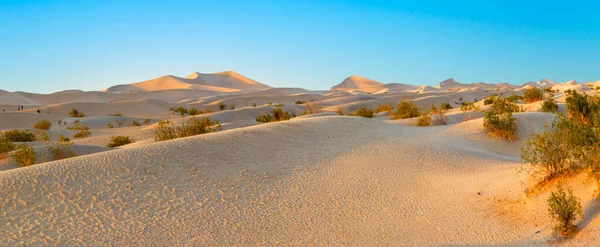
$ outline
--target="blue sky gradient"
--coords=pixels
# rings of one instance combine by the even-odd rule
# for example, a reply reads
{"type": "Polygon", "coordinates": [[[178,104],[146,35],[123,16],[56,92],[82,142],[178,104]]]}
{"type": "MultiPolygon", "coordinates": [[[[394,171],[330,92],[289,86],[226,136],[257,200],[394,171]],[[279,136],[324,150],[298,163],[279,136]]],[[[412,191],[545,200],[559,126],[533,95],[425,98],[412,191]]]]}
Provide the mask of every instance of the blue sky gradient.
{"type": "Polygon", "coordinates": [[[451,77],[461,82],[505,82],[516,84],[547,78],[557,81],[577,80],[581,82],[600,80],[600,3],[588,1],[352,1],[132,1],[1,0],[0,5],[0,89],[11,91],[26,91],[47,93],[67,89],[100,90],[116,84],[132,83],[169,74],[185,77],[195,71],[203,73],[233,70],[266,84],[277,87],[302,87],[310,89],[328,89],[348,76],[359,75],[386,83],[395,82],[419,85],[436,85],[443,80],[451,77]]]}

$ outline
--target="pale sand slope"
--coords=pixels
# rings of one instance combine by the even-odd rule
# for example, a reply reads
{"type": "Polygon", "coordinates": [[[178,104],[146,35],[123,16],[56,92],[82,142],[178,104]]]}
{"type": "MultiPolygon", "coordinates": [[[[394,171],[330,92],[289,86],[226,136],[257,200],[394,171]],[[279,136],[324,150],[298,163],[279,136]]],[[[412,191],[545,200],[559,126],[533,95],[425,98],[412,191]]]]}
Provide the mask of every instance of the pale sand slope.
{"type": "MultiPolygon", "coordinates": [[[[244,128],[80,157],[0,173],[1,241],[9,245],[139,245],[143,246],[220,245],[434,245],[545,245],[550,233],[550,222],[542,205],[513,215],[496,211],[505,203],[497,199],[518,197],[524,190],[514,169],[519,166],[518,157],[497,153],[481,144],[481,140],[489,140],[479,119],[457,125],[420,128],[385,123],[380,120],[348,117],[316,117],[244,128]]],[[[590,245],[598,233],[597,220],[586,223],[576,245],[590,245]]],[[[540,114],[517,114],[520,120],[537,124],[540,114]]],[[[498,141],[497,145],[512,145],[508,142],[498,141]]]]}

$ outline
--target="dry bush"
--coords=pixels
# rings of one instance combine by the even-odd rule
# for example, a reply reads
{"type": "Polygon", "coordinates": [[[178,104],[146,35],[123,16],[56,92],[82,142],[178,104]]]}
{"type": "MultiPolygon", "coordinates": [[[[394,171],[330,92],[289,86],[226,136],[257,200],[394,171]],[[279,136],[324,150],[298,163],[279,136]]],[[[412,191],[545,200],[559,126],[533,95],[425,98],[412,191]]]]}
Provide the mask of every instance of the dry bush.
{"type": "Polygon", "coordinates": [[[181,117],[184,117],[188,112],[189,111],[185,108],[180,106],[180,107],[175,108],[173,109],[173,113],[179,113],[181,117]]]}
{"type": "Polygon", "coordinates": [[[432,121],[432,120],[428,113],[426,112],[425,112],[420,116],[418,117],[416,123],[415,121],[415,126],[419,127],[423,127],[430,126],[432,121]]]}
{"type": "Polygon", "coordinates": [[[169,140],[177,138],[177,135],[174,126],[172,122],[167,120],[163,120],[165,121],[160,121],[155,129],[155,141],[160,141],[169,140]]]}
{"type": "Polygon", "coordinates": [[[115,136],[113,137],[112,137],[110,142],[106,145],[108,146],[106,147],[113,148],[129,144],[134,142],[136,141],[128,136],[115,136]]]}
{"type": "Polygon", "coordinates": [[[400,119],[413,118],[421,116],[421,109],[415,103],[414,105],[412,101],[402,100],[397,104],[396,110],[393,115],[393,119],[400,119]]]}
{"type": "Polygon", "coordinates": [[[307,110],[303,111],[302,115],[307,115],[311,114],[322,113],[322,107],[313,102],[308,102],[310,103],[306,103],[306,109],[307,110]]]}
{"type": "Polygon", "coordinates": [[[162,141],[191,136],[213,132],[221,130],[221,126],[219,121],[212,121],[209,117],[204,117],[199,120],[195,118],[191,118],[185,123],[180,126],[174,126],[173,122],[167,121],[161,121],[155,129],[155,141],[162,141]]]}
{"type": "Polygon", "coordinates": [[[58,139],[59,142],[67,143],[70,142],[70,138],[67,137],[62,135],[63,134],[61,134],[58,139]]]}
{"type": "Polygon", "coordinates": [[[342,107],[338,107],[338,108],[336,112],[341,116],[343,116],[344,115],[342,107]]]}
{"type": "Polygon", "coordinates": [[[108,115],[111,116],[120,116],[118,117],[122,116],[122,113],[118,112],[111,114],[108,115]]]}
{"type": "Polygon", "coordinates": [[[26,129],[21,131],[17,129],[14,129],[9,131],[5,131],[0,134],[0,139],[4,139],[11,142],[32,142],[36,140],[35,134],[30,132],[26,129]]]}
{"type": "Polygon", "coordinates": [[[514,103],[525,99],[523,98],[525,97],[517,95],[513,93],[509,96],[504,98],[507,100],[514,103]]]}
{"type": "Polygon", "coordinates": [[[444,107],[444,103],[443,102],[440,106],[440,108],[438,108],[433,105],[431,107],[431,112],[434,116],[434,117],[431,121],[432,124],[435,125],[447,125],[448,123],[448,118],[446,115],[448,109],[444,109],[447,107],[444,107]]]}
{"type": "Polygon", "coordinates": [[[298,105],[304,104],[307,102],[305,101],[301,101],[299,100],[294,103],[298,105]]]}
{"type": "Polygon", "coordinates": [[[553,229],[558,233],[564,236],[568,236],[577,231],[577,226],[573,225],[572,223],[579,215],[582,219],[584,217],[579,199],[573,195],[572,190],[569,186],[566,192],[561,186],[557,186],[556,190],[551,192],[551,196],[547,199],[548,205],[548,209],[549,215],[557,222],[553,229]]]}
{"type": "Polygon", "coordinates": [[[123,120],[115,120],[115,121],[118,125],[118,127],[121,127],[124,122],[123,120]]]}
{"type": "Polygon", "coordinates": [[[70,130],[89,130],[89,128],[86,124],[82,124],[77,120],[71,125],[67,126],[67,129],[70,130]]]}
{"type": "Polygon", "coordinates": [[[375,111],[377,113],[383,112],[387,112],[391,113],[394,109],[395,108],[391,105],[387,104],[381,104],[379,105],[378,105],[375,111]]]}
{"type": "Polygon", "coordinates": [[[76,134],[75,132],[74,137],[76,139],[86,138],[91,136],[92,134],[90,130],[88,129],[83,129],[79,130],[76,134]]]}
{"type": "Polygon", "coordinates": [[[36,153],[34,148],[28,145],[24,144],[19,144],[21,145],[18,145],[16,150],[14,154],[15,161],[21,166],[26,167],[24,166],[29,166],[35,164],[37,161],[36,153]]]}
{"type": "Polygon", "coordinates": [[[34,126],[33,126],[35,129],[48,130],[51,128],[52,124],[49,120],[41,120],[34,124],[34,126]]]}
{"type": "Polygon", "coordinates": [[[440,106],[441,109],[444,110],[449,110],[454,108],[449,104],[451,103],[446,102],[444,104],[443,102],[440,106]]]}
{"type": "Polygon", "coordinates": [[[152,120],[149,118],[148,118],[144,120],[142,124],[145,125],[149,125],[150,124],[152,120]]]}
{"type": "Polygon", "coordinates": [[[575,118],[587,124],[593,124],[593,117],[591,116],[600,114],[600,97],[596,96],[592,97],[585,94],[580,94],[573,90],[571,94],[566,98],[566,104],[567,112],[570,118],[575,118]]]}
{"type": "Polygon", "coordinates": [[[543,102],[539,111],[541,112],[558,113],[558,108],[559,108],[556,102],[553,98],[553,96],[551,93],[550,96],[545,100],[543,102]]]}
{"type": "MultiPolygon", "coordinates": [[[[523,100],[527,103],[532,103],[538,101],[543,100],[544,93],[541,89],[534,87],[530,88],[527,88],[524,93],[523,100]]],[[[547,92],[551,92],[552,91],[551,89],[547,92]]]]}
{"type": "Polygon", "coordinates": [[[57,123],[60,127],[63,123],[63,121],[62,120],[58,120],[57,123]]]}
{"type": "Polygon", "coordinates": [[[268,113],[257,116],[256,121],[262,123],[274,122],[288,120],[296,116],[294,113],[290,114],[286,111],[283,111],[282,107],[278,107],[271,110],[271,114],[268,113]]]}
{"type": "Polygon", "coordinates": [[[53,155],[52,156],[52,161],[75,157],[77,156],[75,152],[72,150],[73,144],[72,142],[66,141],[60,141],[50,145],[48,148],[49,154],[53,155]]]}
{"type": "Polygon", "coordinates": [[[79,118],[84,117],[84,113],[78,111],[77,109],[73,108],[69,113],[70,116],[75,118],[79,118]]]}
{"type": "Polygon", "coordinates": [[[38,129],[35,134],[36,140],[39,142],[45,142],[50,140],[50,137],[45,130],[38,129]]]}
{"type": "Polygon", "coordinates": [[[0,159],[1,159],[5,158],[7,154],[11,151],[13,151],[16,147],[12,142],[3,138],[0,138],[0,159]]]}
{"type": "Polygon", "coordinates": [[[374,114],[373,110],[364,107],[359,109],[354,113],[351,115],[356,116],[358,116],[367,118],[371,118],[375,115],[374,114]]]}
{"type": "Polygon", "coordinates": [[[111,129],[115,127],[114,126],[112,123],[107,123],[107,127],[111,129]]]}
{"type": "Polygon", "coordinates": [[[198,110],[196,108],[192,108],[188,111],[189,115],[194,116],[198,115],[198,110]]]}
{"type": "Polygon", "coordinates": [[[222,103],[219,103],[219,107],[222,112],[225,108],[226,107],[224,103],[220,102],[222,103]]]}
{"type": "Polygon", "coordinates": [[[506,100],[498,98],[493,102],[491,111],[487,111],[484,117],[484,126],[489,133],[493,136],[497,138],[506,139],[510,141],[513,141],[517,139],[516,135],[517,131],[517,120],[512,113],[519,110],[517,105],[506,100]]]}
{"type": "Polygon", "coordinates": [[[141,126],[141,123],[135,120],[132,121],[132,126],[141,126]]]}

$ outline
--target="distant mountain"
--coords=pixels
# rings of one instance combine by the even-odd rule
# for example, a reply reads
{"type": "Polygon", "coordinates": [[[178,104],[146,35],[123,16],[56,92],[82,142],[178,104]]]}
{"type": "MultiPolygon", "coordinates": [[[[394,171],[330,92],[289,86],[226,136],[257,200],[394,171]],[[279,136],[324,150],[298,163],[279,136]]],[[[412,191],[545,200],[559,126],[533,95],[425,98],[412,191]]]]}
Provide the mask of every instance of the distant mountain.
{"type": "Polygon", "coordinates": [[[115,93],[146,92],[153,91],[177,89],[202,90],[220,92],[229,92],[250,91],[267,89],[272,87],[260,83],[237,73],[233,71],[227,71],[211,74],[204,74],[196,72],[193,73],[186,78],[169,75],[154,79],[131,84],[117,85],[104,90],[104,92],[115,93]]]}

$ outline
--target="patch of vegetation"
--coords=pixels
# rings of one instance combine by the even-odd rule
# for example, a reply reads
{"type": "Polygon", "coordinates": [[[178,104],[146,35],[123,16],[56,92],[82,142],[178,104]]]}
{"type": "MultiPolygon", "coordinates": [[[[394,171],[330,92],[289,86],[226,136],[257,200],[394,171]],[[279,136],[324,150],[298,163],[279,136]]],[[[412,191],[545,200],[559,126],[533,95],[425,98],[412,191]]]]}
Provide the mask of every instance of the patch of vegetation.
{"type": "Polygon", "coordinates": [[[71,141],[70,138],[67,137],[61,134],[58,139],[59,142],[67,143],[71,141]]]}
{"type": "Polygon", "coordinates": [[[108,146],[106,147],[113,148],[129,144],[134,142],[136,141],[128,136],[115,136],[113,137],[112,137],[110,142],[106,145],[108,146]]]}
{"type": "Polygon", "coordinates": [[[115,121],[118,125],[118,127],[121,127],[124,122],[123,120],[115,120],[115,121]]]}
{"type": "MultiPolygon", "coordinates": [[[[523,100],[527,103],[532,103],[538,101],[543,100],[544,92],[540,89],[536,87],[530,87],[532,88],[527,88],[524,93],[523,100]]],[[[549,92],[551,92],[551,87],[550,90],[549,92]]]]}
{"type": "Polygon", "coordinates": [[[516,135],[517,131],[517,119],[511,114],[519,109],[517,105],[504,99],[498,98],[493,102],[491,111],[487,111],[484,117],[484,126],[489,133],[493,136],[497,138],[506,139],[510,141],[513,141],[517,139],[516,135]]]}
{"type": "Polygon", "coordinates": [[[313,102],[311,102],[305,104],[306,106],[306,110],[302,112],[302,115],[307,115],[311,114],[322,113],[322,107],[313,102]]]}
{"type": "Polygon", "coordinates": [[[72,150],[73,144],[72,142],[66,141],[59,141],[48,146],[48,150],[52,157],[52,160],[58,160],[70,158],[75,157],[77,156],[75,152],[72,150]]]}
{"type": "Polygon", "coordinates": [[[111,116],[120,116],[118,117],[122,116],[122,113],[118,112],[111,114],[108,115],[111,116]]]}
{"type": "Polygon", "coordinates": [[[592,124],[593,117],[591,116],[595,115],[600,114],[600,97],[597,96],[591,97],[586,94],[580,94],[573,90],[571,94],[566,98],[566,104],[567,112],[570,118],[576,118],[583,122],[587,124],[592,124]]]}
{"type": "Polygon", "coordinates": [[[413,118],[421,116],[421,109],[415,104],[411,101],[405,100],[401,100],[397,105],[397,106],[392,118],[395,119],[400,119],[413,118]]]}
{"type": "Polygon", "coordinates": [[[449,103],[445,102],[447,103],[442,103],[440,107],[442,110],[449,110],[454,108],[449,104],[451,103],[449,103]]]}
{"type": "Polygon", "coordinates": [[[4,139],[11,142],[32,142],[36,140],[35,134],[30,132],[26,129],[21,131],[17,129],[12,129],[14,130],[6,131],[0,133],[0,139],[4,139]]]}
{"type": "Polygon", "coordinates": [[[107,123],[107,127],[110,129],[114,128],[114,125],[111,123],[107,123]]]}
{"type": "Polygon", "coordinates": [[[33,126],[35,129],[48,130],[51,128],[52,124],[53,123],[48,120],[41,120],[34,124],[34,126],[33,126]]]}
{"type": "Polygon", "coordinates": [[[69,113],[70,116],[75,118],[79,118],[84,117],[84,113],[83,112],[79,112],[77,109],[73,108],[69,113]]]}
{"type": "Polygon", "coordinates": [[[568,236],[577,231],[577,226],[573,225],[572,223],[579,215],[582,219],[584,217],[579,199],[572,194],[572,189],[568,187],[566,192],[561,186],[557,186],[556,190],[551,192],[551,196],[547,199],[548,205],[548,210],[549,214],[556,222],[556,223],[553,229],[558,233],[564,236],[568,236]]]}
{"type": "Polygon", "coordinates": [[[423,114],[417,118],[417,121],[415,122],[415,126],[419,127],[423,127],[430,126],[432,121],[432,120],[428,113],[427,112],[423,112],[423,114]]]}
{"type": "Polygon", "coordinates": [[[194,116],[198,115],[198,110],[196,108],[192,108],[188,111],[189,115],[194,116]]]}
{"type": "Polygon", "coordinates": [[[67,126],[67,129],[70,130],[89,130],[89,128],[86,124],[82,124],[78,121],[76,121],[71,125],[67,126]]]}
{"type": "Polygon", "coordinates": [[[290,114],[286,111],[285,111],[280,107],[276,108],[275,108],[270,111],[271,114],[268,113],[257,116],[256,121],[262,123],[274,122],[288,120],[296,116],[295,115],[294,113],[290,114]]]}
{"type": "Polygon", "coordinates": [[[186,122],[181,124],[181,126],[174,126],[174,124],[168,120],[159,122],[159,123],[155,130],[155,141],[161,141],[203,134],[217,131],[221,129],[221,124],[217,121],[212,121],[209,117],[204,117],[199,120],[195,118],[191,118],[186,122]]]}
{"type": "Polygon", "coordinates": [[[358,116],[366,118],[371,118],[375,115],[374,114],[373,110],[364,107],[359,109],[354,113],[351,115],[356,116],[358,116]]]}
{"type": "Polygon", "coordinates": [[[174,108],[173,111],[174,114],[178,114],[182,117],[184,117],[188,112],[189,111],[185,108],[180,106],[181,107],[174,108]]]}
{"type": "Polygon", "coordinates": [[[253,103],[253,107],[257,107],[256,103],[253,103]]]}
{"type": "Polygon", "coordinates": [[[38,129],[35,134],[36,140],[39,142],[45,142],[50,140],[50,137],[45,130],[42,130],[38,129]]]}
{"type": "Polygon", "coordinates": [[[385,112],[391,113],[394,109],[395,108],[391,105],[387,104],[382,104],[378,105],[375,111],[376,113],[385,112]]]}
{"type": "Polygon", "coordinates": [[[524,97],[522,96],[517,95],[513,93],[509,96],[508,96],[504,98],[510,102],[516,103],[516,102],[524,100],[524,97]]]}
{"type": "Polygon", "coordinates": [[[16,147],[12,142],[6,139],[2,138],[0,138],[0,159],[1,159],[5,158],[7,154],[15,149],[16,147]]]}
{"type": "Polygon", "coordinates": [[[150,124],[152,120],[149,118],[148,118],[144,120],[142,124],[145,125],[149,125],[150,124]]]}
{"type": "Polygon", "coordinates": [[[435,117],[431,120],[432,124],[437,125],[447,125],[448,123],[448,118],[446,115],[446,114],[448,110],[443,108],[444,104],[445,103],[442,103],[439,108],[438,108],[433,105],[431,105],[431,112],[434,116],[435,117]]]}
{"type": "Polygon", "coordinates": [[[219,107],[222,112],[225,108],[226,107],[224,103],[220,102],[222,103],[219,103],[219,107]]]}
{"type": "Polygon", "coordinates": [[[37,161],[36,153],[34,148],[28,145],[24,144],[19,144],[21,145],[18,145],[14,154],[15,161],[21,166],[26,167],[24,166],[29,166],[35,164],[37,161]]]}
{"type": "Polygon", "coordinates": [[[234,110],[235,109],[235,105],[233,104],[230,105],[230,110],[234,110]]]}
{"type": "Polygon", "coordinates": [[[344,115],[342,107],[338,107],[338,108],[336,112],[341,116],[343,116],[344,115]]]}
{"type": "Polygon", "coordinates": [[[550,96],[546,99],[543,102],[539,111],[541,112],[558,113],[558,110],[559,108],[555,100],[554,99],[552,94],[550,94],[550,96]]]}
{"type": "Polygon", "coordinates": [[[299,100],[294,103],[298,105],[304,104],[307,102],[305,101],[301,101],[299,100]]]}
{"type": "Polygon", "coordinates": [[[80,130],[74,134],[74,138],[77,139],[85,138],[90,137],[92,133],[91,132],[89,129],[82,129],[80,130]]]}
{"type": "Polygon", "coordinates": [[[141,126],[141,123],[135,120],[132,121],[132,126],[141,126]]]}

